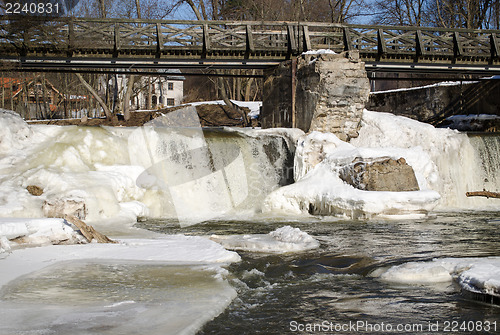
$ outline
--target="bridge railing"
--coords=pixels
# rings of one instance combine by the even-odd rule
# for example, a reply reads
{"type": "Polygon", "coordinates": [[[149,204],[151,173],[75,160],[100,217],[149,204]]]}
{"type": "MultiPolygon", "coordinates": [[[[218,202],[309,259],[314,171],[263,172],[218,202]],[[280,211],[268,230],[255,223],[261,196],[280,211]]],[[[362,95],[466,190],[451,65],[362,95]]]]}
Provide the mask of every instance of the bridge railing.
{"type": "Polygon", "coordinates": [[[421,59],[441,60],[446,61],[464,59],[470,62],[498,62],[500,54],[500,30],[475,30],[398,26],[378,26],[335,24],[311,22],[253,22],[219,21],[178,21],[58,18],[48,21],[32,19],[28,22],[24,19],[5,18],[0,18],[0,57],[10,55],[79,55],[83,56],[102,55],[120,56],[151,55],[163,57],[180,55],[186,57],[229,57],[286,58],[311,49],[331,49],[337,52],[357,49],[364,60],[384,60],[415,61],[421,59]]]}

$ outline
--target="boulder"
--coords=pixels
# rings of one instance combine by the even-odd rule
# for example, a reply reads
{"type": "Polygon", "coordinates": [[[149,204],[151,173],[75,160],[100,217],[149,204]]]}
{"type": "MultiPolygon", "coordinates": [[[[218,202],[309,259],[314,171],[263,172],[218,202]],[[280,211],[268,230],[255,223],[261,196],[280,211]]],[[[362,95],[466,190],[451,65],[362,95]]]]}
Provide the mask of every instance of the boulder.
{"type": "Polygon", "coordinates": [[[42,208],[43,212],[46,217],[57,218],[64,218],[68,215],[76,217],[81,220],[86,219],[87,211],[85,203],[83,200],[73,199],[55,199],[53,200],[47,200],[43,203],[42,208]]]}
{"type": "Polygon", "coordinates": [[[340,178],[347,183],[361,190],[372,191],[386,191],[395,192],[418,191],[419,187],[413,168],[407,164],[404,158],[400,158],[397,160],[389,158],[372,162],[367,162],[360,158],[356,158],[352,163],[340,169],[340,178]]]}

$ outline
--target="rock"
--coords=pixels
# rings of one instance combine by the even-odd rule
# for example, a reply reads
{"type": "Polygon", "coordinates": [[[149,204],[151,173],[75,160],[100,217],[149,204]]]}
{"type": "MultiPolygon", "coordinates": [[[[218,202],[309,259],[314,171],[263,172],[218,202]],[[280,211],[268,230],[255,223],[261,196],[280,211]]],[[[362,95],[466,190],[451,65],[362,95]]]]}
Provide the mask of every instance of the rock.
{"type": "Polygon", "coordinates": [[[81,220],[85,219],[87,214],[86,206],[84,201],[80,200],[70,199],[56,199],[54,200],[46,200],[42,206],[43,213],[46,217],[61,218],[65,218],[66,215],[70,215],[76,217],[81,220]]]}
{"type": "Polygon", "coordinates": [[[32,195],[37,196],[39,196],[43,194],[43,188],[40,187],[35,185],[30,185],[26,187],[27,191],[32,195]]]}
{"type": "Polygon", "coordinates": [[[340,178],[349,184],[359,189],[369,191],[388,191],[395,192],[416,191],[420,190],[417,182],[413,168],[407,164],[404,158],[400,158],[396,160],[388,158],[384,160],[372,162],[367,162],[357,157],[350,165],[346,166],[340,170],[340,178]]]}

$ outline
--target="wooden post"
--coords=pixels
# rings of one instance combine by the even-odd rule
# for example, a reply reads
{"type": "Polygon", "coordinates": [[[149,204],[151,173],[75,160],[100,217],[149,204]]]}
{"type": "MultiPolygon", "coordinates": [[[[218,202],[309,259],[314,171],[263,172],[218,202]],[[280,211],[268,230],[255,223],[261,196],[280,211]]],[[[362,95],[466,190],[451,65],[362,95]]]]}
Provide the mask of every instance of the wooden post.
{"type": "Polygon", "coordinates": [[[297,45],[293,27],[291,24],[288,24],[287,26],[288,54],[289,57],[293,56],[296,53],[297,49],[297,45]]]}
{"type": "Polygon", "coordinates": [[[119,53],[120,49],[120,25],[119,23],[115,23],[114,28],[114,53],[115,57],[117,57],[119,53]]]}
{"type": "Polygon", "coordinates": [[[384,37],[383,29],[378,29],[377,35],[378,45],[377,49],[379,57],[380,57],[386,54],[387,52],[387,48],[384,37]]]}
{"type": "Polygon", "coordinates": [[[209,34],[209,29],[207,24],[203,24],[203,49],[202,54],[203,52],[203,57],[206,58],[208,53],[209,53],[211,48],[209,34]]]}
{"type": "Polygon", "coordinates": [[[164,49],[163,41],[163,37],[162,32],[161,25],[162,24],[158,23],[156,25],[156,32],[157,36],[156,41],[157,45],[157,49],[156,54],[157,52],[157,58],[160,58],[162,53],[164,49]]]}
{"type": "Polygon", "coordinates": [[[291,118],[292,128],[296,128],[296,109],[295,105],[296,101],[296,82],[297,62],[297,58],[293,57],[291,61],[292,62],[291,71],[291,118]]]}
{"type": "Polygon", "coordinates": [[[248,23],[246,26],[246,57],[249,58],[250,54],[254,53],[255,51],[255,47],[251,27],[248,23]]]}
{"type": "Polygon", "coordinates": [[[351,36],[350,31],[348,27],[344,27],[343,30],[344,52],[345,51],[351,51],[353,48],[351,36]]]}
{"type": "Polygon", "coordinates": [[[495,59],[500,57],[500,47],[498,39],[495,33],[492,33],[490,36],[490,41],[491,57],[491,61],[493,61],[495,59]]]}
{"type": "Polygon", "coordinates": [[[455,31],[453,35],[453,43],[454,47],[453,50],[454,54],[454,58],[457,58],[463,56],[463,48],[460,42],[460,40],[459,33],[455,31]]]}
{"type": "Polygon", "coordinates": [[[74,22],[72,18],[71,18],[68,23],[68,56],[71,57],[74,51],[74,42],[75,44],[74,38],[75,40],[74,31],[74,22]]]}
{"type": "Polygon", "coordinates": [[[425,51],[423,40],[423,38],[421,30],[417,30],[416,33],[415,39],[416,45],[416,57],[417,59],[420,57],[424,56],[426,52],[425,51]]]}
{"type": "Polygon", "coordinates": [[[312,49],[311,44],[309,32],[308,26],[307,25],[303,25],[303,50],[304,52],[308,51],[312,49]]]}
{"type": "Polygon", "coordinates": [[[5,84],[6,84],[4,76],[4,72],[2,72],[2,78],[1,76],[2,86],[2,107],[4,110],[5,106],[5,84]]]}

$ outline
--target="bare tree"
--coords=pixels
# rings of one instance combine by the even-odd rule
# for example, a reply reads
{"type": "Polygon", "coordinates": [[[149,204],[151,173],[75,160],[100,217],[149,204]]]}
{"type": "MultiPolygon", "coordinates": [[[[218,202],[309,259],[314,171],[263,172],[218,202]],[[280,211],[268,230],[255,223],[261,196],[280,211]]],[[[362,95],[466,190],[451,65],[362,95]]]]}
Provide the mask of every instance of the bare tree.
{"type": "Polygon", "coordinates": [[[435,0],[430,11],[433,15],[435,24],[439,26],[453,28],[465,28],[472,29],[483,28],[488,25],[488,18],[492,11],[498,10],[498,1],[490,0],[435,0]]]}
{"type": "Polygon", "coordinates": [[[427,24],[429,23],[425,21],[428,16],[429,3],[434,0],[377,0],[375,3],[375,7],[377,12],[375,15],[375,23],[389,25],[398,25],[419,26],[427,24]]]}

